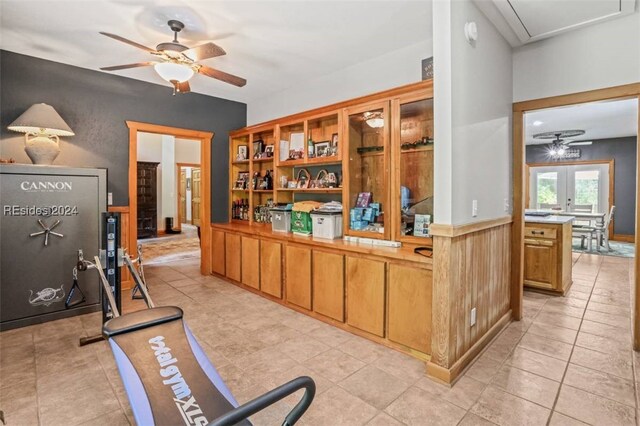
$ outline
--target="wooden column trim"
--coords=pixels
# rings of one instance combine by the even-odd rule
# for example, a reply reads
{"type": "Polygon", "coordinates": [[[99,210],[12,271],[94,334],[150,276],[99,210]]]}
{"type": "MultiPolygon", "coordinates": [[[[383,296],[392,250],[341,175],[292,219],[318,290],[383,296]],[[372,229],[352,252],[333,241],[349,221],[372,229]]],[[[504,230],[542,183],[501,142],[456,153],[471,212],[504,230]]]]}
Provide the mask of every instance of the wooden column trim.
{"type": "Polygon", "coordinates": [[[431,236],[442,236],[451,238],[483,230],[510,223],[514,220],[512,216],[503,216],[503,217],[465,224],[458,225],[432,224],[429,229],[431,236]]]}

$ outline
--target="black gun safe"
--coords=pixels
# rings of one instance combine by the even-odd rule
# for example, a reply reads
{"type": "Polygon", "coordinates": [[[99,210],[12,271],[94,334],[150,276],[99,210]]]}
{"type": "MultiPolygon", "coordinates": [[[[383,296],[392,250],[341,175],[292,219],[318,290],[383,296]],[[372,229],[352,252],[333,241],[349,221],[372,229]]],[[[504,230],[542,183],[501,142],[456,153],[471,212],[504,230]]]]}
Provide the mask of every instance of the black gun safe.
{"type": "Polygon", "coordinates": [[[85,259],[92,260],[100,251],[100,222],[101,212],[106,211],[106,195],[107,173],[106,169],[71,168],[67,167],[2,164],[0,168],[0,188],[2,212],[0,216],[0,330],[6,330],[100,310],[99,282],[97,274],[79,274],[79,285],[86,298],[86,302],[73,308],[65,309],[65,300],[72,284],[72,271],[77,262],[77,251],[82,248],[85,259]]]}

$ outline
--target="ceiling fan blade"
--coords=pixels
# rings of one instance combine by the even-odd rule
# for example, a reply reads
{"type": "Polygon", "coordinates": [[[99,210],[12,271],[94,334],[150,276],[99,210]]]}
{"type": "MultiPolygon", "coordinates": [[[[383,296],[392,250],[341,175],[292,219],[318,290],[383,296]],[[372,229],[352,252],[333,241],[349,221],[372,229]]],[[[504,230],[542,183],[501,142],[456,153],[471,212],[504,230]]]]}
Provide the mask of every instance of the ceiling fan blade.
{"type": "Polygon", "coordinates": [[[200,65],[198,72],[205,75],[222,81],[236,86],[241,87],[245,86],[247,81],[244,79],[212,68],[204,65],[200,65]]]}
{"type": "Polygon", "coordinates": [[[138,48],[144,50],[149,53],[154,53],[157,51],[136,42],[132,41],[120,36],[110,33],[104,32],[100,32],[100,34],[104,35],[111,38],[122,42],[138,48]]]}
{"type": "Polygon", "coordinates": [[[185,56],[194,61],[200,61],[206,59],[224,55],[227,53],[221,47],[211,42],[210,42],[186,50],[182,52],[185,56]]]}
{"type": "Polygon", "coordinates": [[[187,93],[191,91],[189,82],[187,81],[181,83],[174,80],[173,79],[172,83],[174,86],[176,92],[183,93],[187,93]]]}
{"type": "Polygon", "coordinates": [[[112,71],[139,67],[150,66],[155,64],[158,62],[149,61],[151,62],[142,62],[130,64],[106,67],[102,67],[99,69],[106,71],[112,71]]]}
{"type": "Polygon", "coordinates": [[[570,142],[566,145],[573,146],[583,146],[591,145],[592,143],[592,141],[578,141],[574,142],[570,142]]]}

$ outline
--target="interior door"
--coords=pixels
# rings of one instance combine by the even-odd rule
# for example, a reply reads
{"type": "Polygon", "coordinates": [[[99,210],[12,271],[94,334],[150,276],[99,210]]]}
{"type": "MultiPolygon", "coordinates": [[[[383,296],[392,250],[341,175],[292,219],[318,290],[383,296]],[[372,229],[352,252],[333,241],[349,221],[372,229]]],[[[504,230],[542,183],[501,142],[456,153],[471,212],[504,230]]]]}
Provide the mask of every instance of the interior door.
{"type": "Polygon", "coordinates": [[[197,226],[201,226],[200,208],[201,198],[201,168],[192,168],[192,180],[191,184],[192,202],[192,224],[197,226]]]}
{"type": "Polygon", "coordinates": [[[182,168],[180,170],[178,195],[179,199],[179,214],[178,227],[183,223],[189,223],[186,208],[187,179],[186,173],[186,169],[182,168]]]}

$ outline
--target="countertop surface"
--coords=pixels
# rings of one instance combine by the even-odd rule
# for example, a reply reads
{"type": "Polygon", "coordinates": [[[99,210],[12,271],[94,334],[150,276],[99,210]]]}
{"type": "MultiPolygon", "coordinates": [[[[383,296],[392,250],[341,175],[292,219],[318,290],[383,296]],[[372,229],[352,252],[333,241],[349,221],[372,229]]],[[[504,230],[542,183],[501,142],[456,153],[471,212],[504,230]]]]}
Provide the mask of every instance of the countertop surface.
{"type": "Polygon", "coordinates": [[[525,223],[532,223],[555,224],[563,224],[571,222],[576,218],[572,216],[561,216],[557,215],[541,216],[533,216],[525,214],[525,223]]]}

